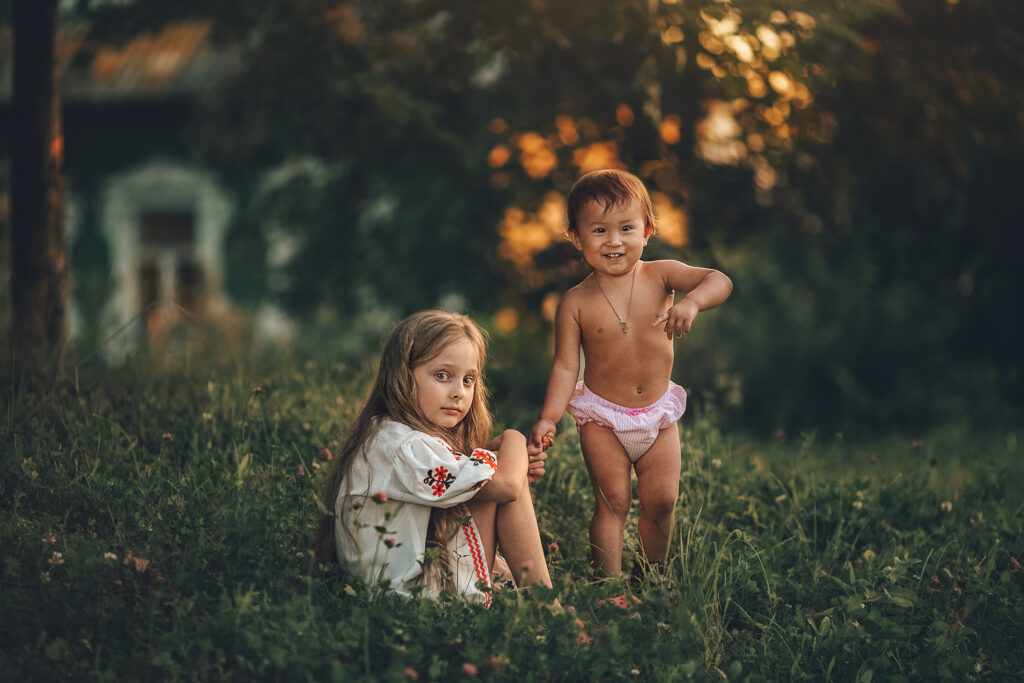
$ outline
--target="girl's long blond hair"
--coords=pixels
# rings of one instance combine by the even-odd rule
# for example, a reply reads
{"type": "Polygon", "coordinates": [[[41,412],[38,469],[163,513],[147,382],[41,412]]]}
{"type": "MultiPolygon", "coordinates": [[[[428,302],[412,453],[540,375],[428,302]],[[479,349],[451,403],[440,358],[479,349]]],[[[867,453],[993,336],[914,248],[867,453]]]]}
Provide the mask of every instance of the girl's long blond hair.
{"type": "MultiPolygon", "coordinates": [[[[441,437],[459,452],[467,453],[486,444],[490,434],[492,422],[483,375],[486,350],[485,335],[469,317],[460,314],[441,311],[423,311],[405,318],[392,329],[385,342],[377,374],[367,401],[347,434],[338,456],[334,458],[326,479],[321,502],[327,512],[321,515],[314,543],[315,559],[322,564],[337,561],[334,510],[348,511],[347,501],[351,493],[345,484],[356,457],[367,457],[364,446],[374,437],[382,418],[388,418],[422,432],[441,437]],[[420,409],[413,372],[415,368],[431,360],[452,344],[467,339],[477,348],[479,372],[471,405],[465,418],[452,428],[443,428],[429,422],[420,409]],[[335,507],[339,495],[345,496],[345,504],[335,507]]],[[[457,528],[452,514],[443,508],[433,508],[428,533],[427,546],[440,548],[442,568],[448,569],[449,565],[444,548],[457,528]]],[[[350,526],[342,519],[341,528],[354,539],[350,526]]]]}

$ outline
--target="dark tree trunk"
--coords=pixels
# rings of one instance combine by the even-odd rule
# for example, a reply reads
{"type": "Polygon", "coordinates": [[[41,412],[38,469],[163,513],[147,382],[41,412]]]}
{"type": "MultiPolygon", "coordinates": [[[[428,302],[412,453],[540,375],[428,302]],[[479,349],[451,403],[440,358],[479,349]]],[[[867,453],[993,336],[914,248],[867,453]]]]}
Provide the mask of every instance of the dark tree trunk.
{"type": "Polygon", "coordinates": [[[42,379],[55,376],[59,369],[67,337],[66,306],[69,288],[67,250],[64,227],[63,178],[62,174],[63,142],[61,130],[58,65],[56,59],[57,0],[15,0],[13,9],[14,29],[14,65],[12,98],[11,223],[12,270],[11,275],[13,326],[14,372],[42,379]]]}

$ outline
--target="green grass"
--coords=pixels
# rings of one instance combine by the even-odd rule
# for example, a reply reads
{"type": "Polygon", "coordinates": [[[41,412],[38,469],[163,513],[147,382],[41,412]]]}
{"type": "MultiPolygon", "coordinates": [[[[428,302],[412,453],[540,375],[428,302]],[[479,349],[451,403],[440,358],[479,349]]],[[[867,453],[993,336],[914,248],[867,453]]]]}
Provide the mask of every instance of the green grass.
{"type": "MultiPolygon", "coordinates": [[[[955,426],[914,437],[893,436],[860,443],[811,435],[771,442],[722,433],[708,416],[684,418],[684,467],[667,583],[637,587],[588,578],[587,527],[593,499],[574,433],[568,423],[550,453],[548,475],[534,486],[541,526],[559,598],[584,620],[584,637],[571,615],[547,613],[522,593],[499,594],[490,610],[453,601],[402,601],[356,582],[336,567],[316,568],[308,553],[323,462],[321,448],[335,449],[365,387],[366,375],[341,366],[284,361],[272,372],[153,368],[85,373],[45,394],[13,393],[1,398],[0,563],[0,680],[405,680],[408,667],[422,680],[469,679],[468,663],[486,680],[868,680],[1006,680],[1024,677],[1023,572],[1012,567],[1024,554],[1020,430],[977,433],[955,426]],[[632,590],[642,603],[626,610],[604,599],[632,590]]],[[[627,531],[627,548],[636,548],[635,511],[627,531]]]]}

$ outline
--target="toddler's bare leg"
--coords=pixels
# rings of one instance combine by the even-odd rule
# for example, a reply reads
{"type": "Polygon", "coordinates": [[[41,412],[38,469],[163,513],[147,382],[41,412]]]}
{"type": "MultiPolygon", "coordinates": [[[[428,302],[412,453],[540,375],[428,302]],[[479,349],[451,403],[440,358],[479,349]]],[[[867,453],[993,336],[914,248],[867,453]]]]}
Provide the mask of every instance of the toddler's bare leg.
{"type": "Polygon", "coordinates": [[[467,505],[479,528],[489,567],[493,568],[496,549],[500,547],[518,586],[522,587],[532,584],[540,584],[548,587],[552,585],[544,554],[535,512],[528,484],[524,483],[523,490],[515,501],[501,504],[490,502],[470,501],[467,505]]]}
{"type": "Polygon", "coordinates": [[[583,425],[580,431],[581,450],[589,473],[595,496],[595,509],[590,526],[590,539],[593,563],[598,573],[603,576],[615,576],[620,574],[624,525],[633,500],[630,475],[630,461],[617,437],[610,429],[592,422],[583,425]]]}
{"type": "Polygon", "coordinates": [[[674,523],[674,506],[678,497],[681,466],[680,439],[677,425],[673,425],[661,431],[652,447],[634,465],[638,480],[638,495],[641,508],[638,524],[641,548],[647,561],[651,563],[661,563],[665,561],[674,523]]]}

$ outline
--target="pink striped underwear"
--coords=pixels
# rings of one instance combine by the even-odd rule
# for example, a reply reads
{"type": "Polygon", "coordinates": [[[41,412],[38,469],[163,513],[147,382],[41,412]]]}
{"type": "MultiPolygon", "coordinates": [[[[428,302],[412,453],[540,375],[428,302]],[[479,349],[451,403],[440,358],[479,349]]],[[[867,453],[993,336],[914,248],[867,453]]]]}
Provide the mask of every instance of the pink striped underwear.
{"type": "Polygon", "coordinates": [[[625,408],[604,399],[590,391],[581,380],[576,387],[567,409],[574,419],[578,430],[585,424],[593,422],[612,430],[626,451],[631,461],[636,462],[650,449],[660,432],[680,419],[686,408],[686,391],[671,381],[668,390],[657,401],[646,407],[637,409],[625,408]]]}

